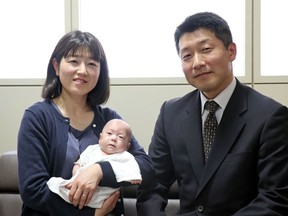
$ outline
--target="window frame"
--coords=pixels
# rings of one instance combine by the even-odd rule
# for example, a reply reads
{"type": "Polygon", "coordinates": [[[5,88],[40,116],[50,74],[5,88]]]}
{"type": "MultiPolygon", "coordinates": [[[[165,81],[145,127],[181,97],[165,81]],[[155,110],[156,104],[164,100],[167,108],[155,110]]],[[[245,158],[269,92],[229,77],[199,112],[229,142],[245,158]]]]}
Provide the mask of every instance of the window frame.
{"type": "Polygon", "coordinates": [[[254,8],[253,12],[253,51],[254,49],[253,56],[253,72],[254,70],[253,77],[253,82],[256,84],[267,84],[271,83],[275,84],[275,83],[279,84],[288,83],[288,75],[286,76],[265,76],[261,75],[261,45],[260,41],[261,37],[261,0],[252,0],[253,8],[254,8]]]}
{"type": "MultiPolygon", "coordinates": [[[[288,76],[265,76],[261,75],[261,70],[260,41],[260,14],[261,10],[260,5],[261,0],[245,0],[245,52],[245,76],[236,76],[241,82],[254,85],[254,84],[269,83],[288,83],[288,76]]],[[[184,85],[188,84],[184,76],[183,77],[179,77],[141,78],[111,78],[111,84],[114,85],[180,85],[184,85]]],[[[65,32],[68,32],[74,29],[78,29],[79,23],[79,16],[78,12],[79,4],[79,0],[64,0],[65,26],[65,32]]],[[[43,85],[44,79],[21,79],[0,79],[0,86],[38,86],[43,85]]]]}

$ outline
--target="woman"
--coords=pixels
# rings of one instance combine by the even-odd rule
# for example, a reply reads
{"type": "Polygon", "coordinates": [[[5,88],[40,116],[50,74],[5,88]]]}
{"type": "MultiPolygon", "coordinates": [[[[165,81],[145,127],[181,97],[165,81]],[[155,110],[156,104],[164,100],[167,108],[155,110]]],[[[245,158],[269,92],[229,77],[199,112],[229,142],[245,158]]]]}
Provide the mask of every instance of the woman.
{"type": "MultiPolygon", "coordinates": [[[[109,162],[100,162],[93,165],[78,176],[67,188],[70,189],[69,198],[71,204],[66,202],[59,196],[50,191],[46,183],[52,176],[61,177],[67,179],[71,177],[73,164],[86,147],[94,143],[98,143],[99,136],[106,122],[115,118],[121,118],[116,112],[109,108],[100,107],[109,99],[110,87],[108,66],[104,51],[101,44],[96,37],[87,32],[73,31],[63,36],[56,46],[49,61],[46,80],[41,94],[44,100],[33,105],[25,111],[19,131],[18,140],[19,188],[23,203],[22,215],[54,215],[70,215],[95,215],[101,216],[112,212],[116,215],[123,215],[123,202],[117,202],[120,195],[119,190],[108,198],[100,209],[93,209],[85,206],[91,199],[98,185],[113,187],[119,187],[109,162]]],[[[139,165],[143,178],[142,185],[149,181],[152,170],[152,166],[148,156],[133,136],[129,152],[134,155],[139,165]]]]}

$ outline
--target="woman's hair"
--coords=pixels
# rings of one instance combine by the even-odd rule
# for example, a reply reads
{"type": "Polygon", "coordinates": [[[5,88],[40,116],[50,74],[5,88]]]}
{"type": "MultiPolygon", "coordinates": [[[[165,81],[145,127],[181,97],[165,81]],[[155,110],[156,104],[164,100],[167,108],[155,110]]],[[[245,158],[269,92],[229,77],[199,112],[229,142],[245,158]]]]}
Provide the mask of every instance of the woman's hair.
{"type": "Polygon", "coordinates": [[[231,32],[229,26],[225,20],[218,15],[214,13],[208,12],[201,12],[190,16],[185,19],[176,29],[174,36],[175,43],[178,54],[179,54],[179,41],[181,36],[185,33],[193,32],[201,28],[209,30],[214,33],[217,38],[223,42],[225,48],[228,49],[228,47],[233,41],[231,32]]]}
{"type": "Polygon", "coordinates": [[[53,64],[54,58],[59,65],[63,57],[65,58],[69,55],[74,55],[77,51],[82,50],[89,50],[92,59],[100,63],[100,73],[98,81],[96,85],[93,90],[88,93],[87,101],[91,106],[98,105],[105,103],[108,99],[110,94],[110,83],[108,66],[106,56],[103,48],[99,40],[92,34],[87,32],[83,32],[76,30],[77,31],[72,31],[66,34],[60,39],[53,52],[50,58],[47,70],[47,76],[42,91],[42,98],[47,99],[57,98],[61,93],[62,89],[62,85],[59,78],[56,74],[53,64]]]}

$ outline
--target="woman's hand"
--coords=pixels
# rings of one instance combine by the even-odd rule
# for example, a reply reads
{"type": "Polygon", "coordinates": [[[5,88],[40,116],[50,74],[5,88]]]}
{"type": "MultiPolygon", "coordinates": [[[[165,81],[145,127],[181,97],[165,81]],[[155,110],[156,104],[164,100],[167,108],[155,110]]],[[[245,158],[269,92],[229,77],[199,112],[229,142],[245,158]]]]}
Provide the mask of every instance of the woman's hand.
{"type": "Polygon", "coordinates": [[[80,210],[81,209],[88,204],[96,190],[97,187],[103,176],[102,170],[99,164],[93,164],[85,170],[78,175],[75,180],[67,185],[66,188],[70,190],[69,195],[69,200],[75,207],[78,206],[80,210]]]}
{"type": "Polygon", "coordinates": [[[109,197],[105,200],[101,208],[100,209],[96,209],[95,211],[95,215],[93,216],[104,216],[110,213],[115,207],[117,203],[117,199],[118,200],[120,195],[120,191],[117,191],[115,192],[109,197]]]}

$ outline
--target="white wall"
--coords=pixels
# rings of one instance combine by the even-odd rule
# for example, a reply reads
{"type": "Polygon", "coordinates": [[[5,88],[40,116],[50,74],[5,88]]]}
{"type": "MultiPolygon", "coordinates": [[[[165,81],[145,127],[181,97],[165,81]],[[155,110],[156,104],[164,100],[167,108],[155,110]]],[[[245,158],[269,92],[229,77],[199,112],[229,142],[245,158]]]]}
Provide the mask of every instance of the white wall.
{"type": "MultiPolygon", "coordinates": [[[[147,150],[149,145],[155,122],[158,115],[161,104],[166,100],[170,98],[180,96],[192,90],[192,86],[186,85],[132,85],[127,86],[112,86],[111,91],[111,96],[109,101],[106,105],[118,111],[118,112],[131,126],[136,137],[141,145],[147,150]]],[[[41,86],[0,86],[0,96],[1,100],[0,111],[0,153],[11,150],[15,150],[17,146],[17,135],[21,118],[25,109],[33,103],[41,99],[41,86]]],[[[288,84],[259,84],[254,86],[254,88],[267,95],[288,106],[288,84]]]]}

